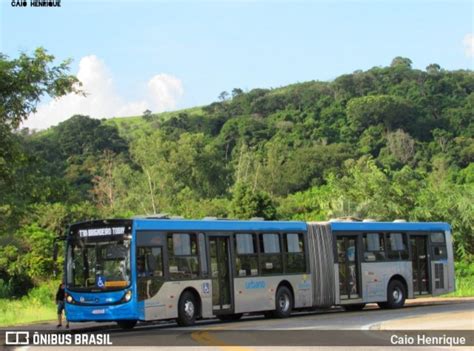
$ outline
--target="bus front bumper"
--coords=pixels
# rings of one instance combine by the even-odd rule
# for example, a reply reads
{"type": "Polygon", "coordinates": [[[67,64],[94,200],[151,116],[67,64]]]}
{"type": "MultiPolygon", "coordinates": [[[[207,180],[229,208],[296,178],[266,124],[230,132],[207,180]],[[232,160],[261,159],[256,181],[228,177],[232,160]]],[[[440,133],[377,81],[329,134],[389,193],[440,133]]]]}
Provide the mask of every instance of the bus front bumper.
{"type": "Polygon", "coordinates": [[[67,320],[73,322],[102,321],[132,320],[138,320],[139,318],[137,311],[133,302],[124,303],[115,305],[82,305],[67,303],[65,307],[67,320]]]}

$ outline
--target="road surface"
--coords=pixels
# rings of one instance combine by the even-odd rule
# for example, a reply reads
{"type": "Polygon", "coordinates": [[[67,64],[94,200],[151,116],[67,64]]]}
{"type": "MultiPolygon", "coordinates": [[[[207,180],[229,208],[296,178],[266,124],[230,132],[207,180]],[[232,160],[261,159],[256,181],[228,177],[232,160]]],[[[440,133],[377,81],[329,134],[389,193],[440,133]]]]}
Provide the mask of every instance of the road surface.
{"type": "MultiPolygon", "coordinates": [[[[113,325],[95,324],[72,325],[71,333],[98,334],[109,334],[112,343],[116,346],[183,346],[187,347],[204,346],[222,350],[231,348],[236,351],[255,349],[253,345],[274,345],[263,349],[275,350],[275,346],[283,346],[287,348],[294,346],[378,346],[384,346],[391,335],[396,331],[397,337],[405,337],[420,334],[419,330],[436,331],[434,335],[442,335],[447,331],[457,331],[447,335],[463,336],[472,341],[474,333],[474,298],[460,299],[433,299],[410,300],[404,308],[396,310],[382,310],[371,304],[362,311],[354,312],[346,312],[337,307],[330,310],[298,313],[287,319],[266,319],[262,316],[244,316],[242,320],[235,322],[223,323],[216,320],[199,321],[194,327],[178,328],[174,322],[162,322],[151,324],[140,324],[131,331],[124,331],[113,325]]],[[[51,330],[52,324],[23,326],[12,330],[51,330]]],[[[403,338],[400,345],[408,346],[403,338]]]]}

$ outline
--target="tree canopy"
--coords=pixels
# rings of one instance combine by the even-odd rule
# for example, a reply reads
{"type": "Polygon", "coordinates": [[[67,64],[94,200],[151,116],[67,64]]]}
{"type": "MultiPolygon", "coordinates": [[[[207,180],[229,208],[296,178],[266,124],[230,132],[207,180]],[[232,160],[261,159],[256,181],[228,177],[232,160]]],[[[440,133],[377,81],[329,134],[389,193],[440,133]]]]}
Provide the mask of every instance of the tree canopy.
{"type": "Polygon", "coordinates": [[[400,218],[424,221],[445,221],[452,224],[457,259],[472,260],[474,211],[474,73],[466,70],[448,71],[436,64],[429,65],[426,70],[413,69],[410,58],[397,57],[387,66],[345,74],[329,82],[311,81],[273,89],[255,89],[248,91],[237,88],[220,94],[217,101],[203,107],[159,114],[145,111],[141,117],[100,120],[77,115],[46,131],[36,132],[16,129],[20,122],[30,115],[43,93],[57,96],[75,90],[76,79],[67,74],[67,63],[51,67],[52,58],[41,49],[32,57],[22,55],[16,61],[1,57],[2,92],[0,134],[0,217],[5,220],[0,224],[0,279],[11,282],[13,277],[26,287],[46,277],[51,267],[43,249],[69,222],[100,217],[118,217],[165,212],[190,218],[210,217],[321,220],[342,216],[368,217],[388,221],[400,218]],[[31,269],[32,255],[41,257],[39,269],[31,269]],[[32,239],[42,246],[31,251],[32,239]]]}

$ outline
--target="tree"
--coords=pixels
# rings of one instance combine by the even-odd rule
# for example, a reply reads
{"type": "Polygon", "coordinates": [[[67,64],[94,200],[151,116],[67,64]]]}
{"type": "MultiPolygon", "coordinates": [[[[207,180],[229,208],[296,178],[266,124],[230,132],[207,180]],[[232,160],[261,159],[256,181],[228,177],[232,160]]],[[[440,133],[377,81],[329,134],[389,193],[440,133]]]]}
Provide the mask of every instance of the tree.
{"type": "Polygon", "coordinates": [[[412,64],[412,61],[408,58],[406,58],[398,56],[393,59],[391,63],[391,67],[400,67],[411,68],[412,64]]]}
{"type": "Polygon", "coordinates": [[[232,98],[234,98],[239,96],[243,94],[243,90],[239,88],[233,88],[231,94],[232,94],[232,98]]]}
{"type": "Polygon", "coordinates": [[[398,96],[386,95],[377,95],[373,96],[366,96],[351,99],[347,105],[347,114],[354,129],[360,132],[372,125],[383,124],[386,130],[389,131],[399,128],[406,128],[409,122],[413,123],[414,111],[411,103],[407,100],[398,96]]]}
{"type": "Polygon", "coordinates": [[[116,157],[110,150],[106,150],[100,160],[98,172],[94,176],[92,180],[93,186],[91,191],[98,208],[102,210],[105,215],[112,215],[116,206],[117,190],[114,177],[114,172],[117,162],[116,157]]]}
{"type": "Polygon", "coordinates": [[[6,125],[11,130],[16,129],[22,121],[26,120],[32,113],[36,112],[36,107],[40,100],[44,95],[48,95],[54,99],[72,92],[80,93],[79,86],[79,81],[75,76],[67,74],[71,60],[65,60],[57,66],[50,66],[56,57],[48,54],[46,50],[42,48],[37,48],[32,57],[24,53],[20,54],[19,59],[9,60],[7,56],[0,53],[0,125],[6,125]]]}
{"type": "Polygon", "coordinates": [[[128,146],[125,140],[120,136],[116,127],[104,123],[97,119],[82,115],[75,115],[65,121],[60,123],[57,127],[53,128],[53,132],[59,144],[59,147],[65,157],[69,158],[75,156],[100,155],[103,151],[108,150],[118,154],[119,153],[127,152],[128,146]]]}
{"type": "Polygon", "coordinates": [[[218,100],[225,101],[229,98],[229,93],[226,91],[224,91],[220,93],[218,97],[220,99],[218,100]]]}
{"type": "Polygon", "coordinates": [[[151,110],[147,109],[143,112],[142,117],[145,121],[151,121],[153,117],[152,112],[151,110]]]}
{"type": "Polygon", "coordinates": [[[15,216],[22,211],[25,205],[22,194],[29,194],[29,190],[25,189],[24,170],[30,160],[22,146],[20,136],[13,133],[32,113],[36,112],[36,107],[43,95],[48,95],[52,98],[56,98],[72,92],[78,93],[80,84],[76,77],[67,74],[69,67],[70,61],[66,60],[56,66],[52,65],[55,56],[47,54],[46,50],[38,48],[31,57],[23,53],[16,59],[10,59],[0,52],[0,217],[6,218],[0,222],[0,231],[7,222],[16,223],[15,216]]]}
{"type": "Polygon", "coordinates": [[[405,164],[413,158],[415,154],[415,142],[413,138],[407,133],[400,129],[394,132],[388,133],[387,138],[387,145],[390,152],[397,160],[403,164],[405,164]]]}
{"type": "Polygon", "coordinates": [[[233,195],[231,205],[231,216],[241,219],[249,219],[253,217],[260,217],[269,220],[276,218],[276,209],[274,204],[270,197],[267,193],[259,191],[254,191],[250,185],[245,183],[237,183],[233,191],[233,195]]]}

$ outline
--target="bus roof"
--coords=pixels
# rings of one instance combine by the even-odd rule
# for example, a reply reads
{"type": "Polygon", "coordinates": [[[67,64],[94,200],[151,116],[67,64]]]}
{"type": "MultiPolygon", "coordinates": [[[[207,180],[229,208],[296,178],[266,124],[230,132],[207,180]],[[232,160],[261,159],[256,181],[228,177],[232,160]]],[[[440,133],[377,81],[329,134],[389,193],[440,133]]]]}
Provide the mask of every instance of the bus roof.
{"type": "Polygon", "coordinates": [[[451,226],[447,223],[441,222],[330,222],[331,227],[333,231],[411,231],[444,231],[451,230],[451,226]]]}
{"type": "Polygon", "coordinates": [[[291,231],[300,232],[308,230],[306,222],[296,221],[256,221],[222,220],[195,220],[173,219],[152,219],[134,218],[134,226],[135,230],[156,230],[199,231],[283,231],[291,231]]]}
{"type": "MultiPolygon", "coordinates": [[[[267,221],[223,220],[200,220],[168,219],[134,218],[134,226],[136,230],[195,231],[288,231],[297,231],[299,232],[307,230],[307,223],[300,221],[267,221]]],[[[442,231],[451,230],[450,224],[441,222],[364,222],[346,221],[344,222],[319,222],[329,224],[334,232],[343,231],[410,231],[414,232],[419,231],[442,231]]]]}

